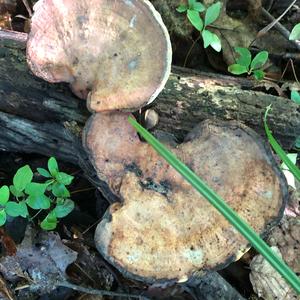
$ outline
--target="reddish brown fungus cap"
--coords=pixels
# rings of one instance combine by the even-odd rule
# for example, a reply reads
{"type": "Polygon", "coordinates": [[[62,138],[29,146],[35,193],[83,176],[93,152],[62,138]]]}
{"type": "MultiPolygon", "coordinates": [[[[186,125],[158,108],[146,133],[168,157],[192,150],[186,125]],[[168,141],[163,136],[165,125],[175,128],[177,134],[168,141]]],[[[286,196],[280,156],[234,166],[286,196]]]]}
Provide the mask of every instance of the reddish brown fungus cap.
{"type": "MultiPolygon", "coordinates": [[[[141,142],[133,127],[127,122],[128,114],[114,113],[112,114],[97,114],[92,117],[85,128],[84,143],[87,150],[100,178],[107,182],[113,192],[120,197],[122,203],[116,203],[111,206],[96,230],[95,239],[98,250],[121,271],[130,277],[148,282],[165,279],[186,280],[199,270],[208,270],[221,268],[239,258],[248,248],[248,243],[222,215],[153,150],[148,144],[141,142]]],[[[287,185],[273,158],[272,154],[257,134],[245,126],[237,122],[223,122],[206,121],[195,128],[187,137],[186,142],[171,150],[225,200],[229,205],[259,233],[265,232],[270,224],[274,224],[281,218],[287,194],[287,185]]]]}
{"type": "Polygon", "coordinates": [[[32,18],[32,26],[27,45],[27,56],[29,65],[34,74],[50,82],[69,82],[74,93],[81,98],[88,99],[88,106],[90,110],[97,112],[118,109],[133,110],[153,101],[164,86],[170,73],[171,59],[171,46],[169,36],[160,16],[148,0],[40,0],[34,7],[34,14],[32,18]]]}

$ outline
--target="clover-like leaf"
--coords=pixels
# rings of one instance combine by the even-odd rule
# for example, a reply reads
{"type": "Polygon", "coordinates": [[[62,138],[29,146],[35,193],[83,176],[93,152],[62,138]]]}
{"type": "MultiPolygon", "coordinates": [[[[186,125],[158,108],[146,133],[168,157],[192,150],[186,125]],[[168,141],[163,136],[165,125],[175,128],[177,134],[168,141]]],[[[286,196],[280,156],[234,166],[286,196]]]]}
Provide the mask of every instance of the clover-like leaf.
{"type": "Polygon", "coordinates": [[[186,5],[182,4],[180,5],[176,8],[177,12],[182,13],[186,11],[187,11],[188,7],[186,5]]]}
{"type": "Polygon", "coordinates": [[[46,169],[42,168],[37,168],[38,173],[42,176],[47,178],[51,178],[52,176],[46,169]]]}
{"type": "Polygon", "coordinates": [[[5,210],[5,211],[9,216],[16,217],[20,216],[25,217],[29,216],[28,215],[28,210],[26,205],[24,201],[19,202],[19,203],[11,201],[7,202],[5,210]]]}
{"type": "Polygon", "coordinates": [[[56,176],[57,177],[55,177],[58,183],[61,183],[65,185],[70,185],[72,181],[74,178],[74,177],[68,174],[63,172],[59,172],[56,176]]]}
{"type": "Polygon", "coordinates": [[[29,195],[27,199],[26,200],[27,205],[33,209],[49,209],[51,204],[51,202],[49,198],[46,195],[42,194],[40,195],[29,195]]]}
{"type": "Polygon", "coordinates": [[[221,11],[221,6],[222,6],[221,2],[216,2],[218,3],[215,3],[209,7],[208,7],[206,12],[205,15],[204,25],[205,27],[210,24],[214,22],[219,16],[221,11]]]}
{"type": "Polygon", "coordinates": [[[245,67],[245,66],[237,64],[233,64],[229,66],[228,69],[229,72],[236,75],[240,75],[248,72],[248,68],[245,67]]]}
{"type": "Polygon", "coordinates": [[[289,40],[300,40],[300,23],[297,24],[293,27],[292,31],[289,36],[289,40]]]}
{"type": "Polygon", "coordinates": [[[202,32],[202,36],[204,44],[204,48],[206,48],[209,46],[210,46],[215,50],[218,52],[222,51],[221,50],[221,42],[217,35],[208,30],[203,30],[202,32]]]}
{"type": "Polygon", "coordinates": [[[48,167],[50,174],[54,177],[56,176],[59,171],[57,162],[55,158],[53,157],[51,157],[48,161],[48,167]]]}
{"type": "Polygon", "coordinates": [[[42,229],[47,230],[52,230],[56,228],[57,224],[57,218],[54,211],[51,211],[41,223],[40,225],[42,229]]]}
{"type": "Polygon", "coordinates": [[[251,63],[250,67],[252,70],[260,68],[267,62],[268,58],[268,52],[266,51],[261,51],[255,56],[251,63]]]}
{"type": "Polygon", "coordinates": [[[300,95],[298,91],[294,90],[292,90],[291,93],[291,100],[298,104],[300,104],[300,95]]]}
{"type": "Polygon", "coordinates": [[[7,217],[6,213],[4,209],[0,210],[0,226],[3,226],[6,222],[7,217]]]}
{"type": "Polygon", "coordinates": [[[70,194],[68,190],[65,186],[64,184],[58,183],[57,182],[52,185],[52,192],[54,196],[61,198],[66,198],[70,197],[70,194]]]}
{"type": "Polygon", "coordinates": [[[22,192],[28,184],[32,181],[33,175],[33,173],[29,165],[25,165],[19,169],[18,170],[15,175],[13,179],[13,183],[15,188],[18,192],[22,192]]]}
{"type": "Polygon", "coordinates": [[[193,4],[193,8],[192,9],[198,12],[203,12],[205,11],[205,7],[202,3],[198,2],[196,2],[193,4]]]}
{"type": "Polygon", "coordinates": [[[252,55],[251,57],[251,52],[246,48],[239,47],[235,47],[235,53],[236,51],[239,55],[239,56],[236,61],[236,65],[237,64],[244,66],[248,68],[250,66],[252,55]]]}
{"type": "Polygon", "coordinates": [[[199,31],[201,32],[203,28],[203,22],[198,12],[194,10],[188,10],[187,12],[187,16],[192,25],[199,31]]]}
{"type": "Polygon", "coordinates": [[[261,70],[255,70],[254,69],[253,74],[256,80],[262,80],[264,78],[265,74],[265,72],[261,70]]]}
{"type": "Polygon", "coordinates": [[[46,184],[44,184],[32,182],[26,186],[25,191],[26,194],[35,196],[44,194],[48,185],[46,184]]]}
{"type": "Polygon", "coordinates": [[[10,193],[9,190],[8,186],[5,185],[0,188],[0,205],[2,206],[6,204],[8,202],[10,193]]]}
{"type": "Polygon", "coordinates": [[[12,185],[9,187],[10,191],[13,195],[14,196],[18,198],[19,197],[23,197],[24,195],[25,194],[21,191],[19,191],[15,188],[16,187],[12,185]]]}
{"type": "Polygon", "coordinates": [[[55,213],[57,218],[62,218],[69,214],[74,208],[74,202],[70,199],[61,199],[64,201],[58,201],[58,202],[55,208],[54,207],[54,211],[55,213]]]}

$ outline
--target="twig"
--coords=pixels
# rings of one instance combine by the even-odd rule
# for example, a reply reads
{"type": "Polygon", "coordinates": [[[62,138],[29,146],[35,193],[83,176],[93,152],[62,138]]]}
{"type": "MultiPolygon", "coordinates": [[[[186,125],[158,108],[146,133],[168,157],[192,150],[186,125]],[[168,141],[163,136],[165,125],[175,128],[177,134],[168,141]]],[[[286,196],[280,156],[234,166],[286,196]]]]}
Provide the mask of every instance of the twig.
{"type": "Polygon", "coordinates": [[[98,224],[101,220],[98,220],[95,222],[86,229],[81,233],[83,235],[87,233],[91,228],[98,224]]]}
{"type": "Polygon", "coordinates": [[[275,19],[269,24],[258,32],[257,37],[259,37],[265,34],[266,33],[282,19],[282,18],[290,9],[295,3],[298,0],[293,0],[292,2],[286,10],[276,19],[275,19]]]}
{"type": "Polygon", "coordinates": [[[80,286],[67,282],[58,282],[57,285],[58,286],[69,288],[77,291],[89,294],[97,295],[102,296],[122,297],[126,298],[130,297],[134,299],[146,300],[150,300],[150,299],[144,296],[138,295],[128,294],[113,292],[104,290],[100,290],[89,288],[84,287],[80,286]]]}
{"type": "Polygon", "coordinates": [[[294,66],[293,61],[292,59],[289,59],[281,76],[280,80],[282,80],[282,79],[284,76],[287,70],[289,64],[291,64],[291,66],[295,80],[296,81],[298,85],[300,85],[298,80],[294,66]]]}
{"type": "Polygon", "coordinates": [[[194,41],[189,50],[185,58],[184,62],[183,67],[186,67],[187,61],[190,55],[192,50],[197,42],[200,40],[201,36],[200,34],[197,39],[194,41]]]}
{"type": "MultiPolygon", "coordinates": [[[[279,22],[278,22],[274,24],[274,26],[279,32],[283,36],[288,40],[289,40],[290,32],[279,22]]],[[[263,8],[262,9],[262,14],[268,19],[273,22],[275,19],[270,13],[263,8]]],[[[290,40],[291,43],[299,50],[300,50],[300,44],[299,44],[295,41],[294,40],[290,40]]]]}
{"type": "Polygon", "coordinates": [[[4,30],[0,30],[0,41],[1,39],[6,40],[8,40],[12,41],[19,42],[25,45],[28,37],[28,35],[27,33],[23,33],[15,31],[4,30]]]}

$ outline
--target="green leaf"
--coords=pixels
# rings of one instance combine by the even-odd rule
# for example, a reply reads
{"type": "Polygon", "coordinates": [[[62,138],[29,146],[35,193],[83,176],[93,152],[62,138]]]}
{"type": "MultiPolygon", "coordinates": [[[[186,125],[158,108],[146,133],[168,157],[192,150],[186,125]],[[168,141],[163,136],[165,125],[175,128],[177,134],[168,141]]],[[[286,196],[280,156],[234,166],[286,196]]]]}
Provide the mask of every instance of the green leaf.
{"type": "Polygon", "coordinates": [[[57,224],[57,219],[55,214],[54,211],[51,211],[41,223],[41,228],[45,230],[52,230],[56,228],[57,224]]]}
{"type": "Polygon", "coordinates": [[[74,177],[70,175],[63,172],[59,172],[56,176],[56,178],[57,182],[61,183],[65,185],[70,185],[72,181],[74,178],[74,177]]]}
{"type": "Polygon", "coordinates": [[[29,165],[25,165],[19,169],[18,170],[15,175],[13,179],[13,183],[16,190],[19,192],[23,191],[27,185],[28,184],[30,183],[33,177],[33,173],[29,165]]]}
{"type": "Polygon", "coordinates": [[[198,2],[195,2],[193,6],[193,10],[197,11],[198,12],[203,12],[205,11],[205,7],[202,3],[198,2]]]}
{"type": "Polygon", "coordinates": [[[267,135],[269,141],[272,147],[277,154],[286,165],[290,171],[299,182],[300,180],[300,171],[298,167],[292,163],[290,159],[287,156],[285,152],[278,143],[273,136],[267,124],[267,117],[269,112],[271,108],[271,105],[269,105],[266,110],[264,117],[264,123],[265,131],[267,135]]]}
{"type": "Polygon", "coordinates": [[[242,65],[237,64],[233,64],[229,66],[228,69],[229,72],[236,75],[240,75],[248,72],[248,68],[242,65]]]}
{"type": "Polygon", "coordinates": [[[255,70],[254,69],[253,74],[256,80],[262,80],[264,78],[265,74],[265,72],[261,70],[255,70]]]}
{"type": "Polygon", "coordinates": [[[51,202],[49,198],[45,195],[41,194],[43,195],[30,195],[27,199],[26,201],[27,205],[33,209],[49,209],[51,204],[51,202]]]}
{"type": "Polygon", "coordinates": [[[202,196],[208,200],[210,204],[214,206],[252,245],[258,252],[263,255],[266,259],[283,277],[295,290],[298,293],[300,293],[300,280],[298,277],[280,257],[273,252],[273,251],[261,237],[258,233],[256,233],[250,225],[245,221],[215,192],[200,178],[192,171],[150,133],[139,124],[130,116],[128,119],[130,123],[137,131],[160,155],[192,185],[202,196]]]}
{"type": "Polygon", "coordinates": [[[71,199],[67,199],[62,202],[58,203],[54,209],[55,214],[57,218],[62,218],[69,214],[74,208],[74,203],[71,199]]]}
{"type": "Polygon", "coordinates": [[[10,193],[9,190],[8,186],[5,185],[0,188],[0,205],[2,206],[6,204],[8,202],[10,193]]]}
{"type": "Polygon", "coordinates": [[[261,51],[255,56],[251,63],[251,65],[250,67],[252,70],[260,68],[267,62],[268,58],[268,52],[266,51],[261,51]]]}
{"type": "Polygon", "coordinates": [[[42,176],[47,178],[51,178],[52,176],[51,175],[46,169],[42,168],[37,168],[38,173],[42,176]]]}
{"type": "Polygon", "coordinates": [[[215,3],[209,7],[207,9],[205,16],[204,26],[206,27],[208,25],[212,23],[219,17],[221,9],[221,2],[216,2],[218,3],[215,3]]]}
{"type": "Polygon", "coordinates": [[[188,7],[186,5],[182,4],[180,5],[176,8],[177,12],[181,13],[187,11],[188,7]]]}
{"type": "Polygon", "coordinates": [[[21,192],[16,190],[16,189],[12,184],[9,188],[11,193],[16,197],[18,198],[19,197],[23,197],[24,195],[24,194],[21,190],[21,192]]]}
{"type": "Polygon", "coordinates": [[[202,32],[202,36],[204,44],[204,48],[208,48],[206,47],[211,46],[214,50],[218,52],[221,51],[221,43],[217,35],[213,33],[208,30],[203,30],[202,32]]]}
{"type": "Polygon", "coordinates": [[[32,182],[28,184],[25,189],[25,193],[29,195],[33,195],[35,196],[44,194],[48,185],[46,184],[44,184],[32,182]]]}
{"type": "Polygon", "coordinates": [[[236,51],[239,55],[239,57],[236,61],[236,65],[237,64],[247,67],[245,68],[249,68],[251,61],[252,55],[251,57],[251,52],[246,48],[239,47],[235,47],[235,53],[236,51]]]}
{"type": "Polygon", "coordinates": [[[4,209],[3,209],[1,210],[0,211],[0,226],[3,226],[6,222],[6,213],[4,209]]]}
{"type": "Polygon", "coordinates": [[[189,10],[190,8],[191,10],[196,2],[196,0],[188,0],[188,4],[189,10]]]}
{"type": "Polygon", "coordinates": [[[299,40],[300,38],[300,23],[299,23],[297,24],[296,24],[292,30],[292,31],[289,36],[289,40],[299,40]]]}
{"type": "Polygon", "coordinates": [[[56,159],[53,157],[51,157],[48,161],[48,167],[50,174],[54,177],[56,176],[59,170],[58,169],[58,165],[56,159]]]}
{"type": "Polygon", "coordinates": [[[291,100],[298,104],[300,104],[300,95],[298,91],[294,90],[292,90],[291,93],[291,100]]]}
{"type": "Polygon", "coordinates": [[[54,183],[52,186],[52,192],[54,196],[61,198],[66,198],[70,197],[70,193],[69,192],[65,186],[64,184],[58,183],[54,183]]]}
{"type": "Polygon", "coordinates": [[[203,28],[203,22],[198,12],[194,10],[188,10],[187,12],[187,16],[189,20],[194,27],[201,32],[203,28]]]}
{"type": "Polygon", "coordinates": [[[6,205],[5,210],[8,215],[14,217],[23,216],[21,217],[26,217],[28,216],[28,212],[27,207],[24,201],[18,203],[16,202],[9,201],[6,205]]]}
{"type": "Polygon", "coordinates": [[[202,32],[202,36],[204,44],[204,48],[206,48],[210,45],[212,40],[213,40],[212,34],[213,33],[207,30],[203,30],[202,32]]]}

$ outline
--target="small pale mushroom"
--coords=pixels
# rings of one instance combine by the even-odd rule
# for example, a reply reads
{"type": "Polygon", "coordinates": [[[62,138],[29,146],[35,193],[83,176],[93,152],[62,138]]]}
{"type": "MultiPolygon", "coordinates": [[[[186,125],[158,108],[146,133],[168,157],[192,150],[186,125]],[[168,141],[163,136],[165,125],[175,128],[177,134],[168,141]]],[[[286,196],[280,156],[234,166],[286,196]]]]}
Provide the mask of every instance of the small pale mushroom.
{"type": "MultiPolygon", "coordinates": [[[[108,183],[111,189],[122,201],[111,206],[97,228],[95,235],[96,246],[101,254],[127,276],[145,282],[152,282],[158,280],[171,280],[184,281],[191,277],[194,272],[221,268],[236,260],[249,248],[249,244],[219,212],[214,208],[146,143],[141,142],[136,132],[127,121],[128,113],[112,113],[93,115],[84,130],[84,144],[100,178],[108,183]]],[[[258,232],[262,234],[282,217],[287,195],[287,187],[285,179],[277,166],[269,149],[255,132],[238,122],[223,122],[205,121],[198,126],[187,136],[186,141],[171,150],[211,187],[226,200],[228,204],[258,232]]]]}
{"type": "Polygon", "coordinates": [[[50,82],[69,82],[74,93],[79,97],[87,100],[89,109],[96,112],[119,109],[132,111],[152,102],[163,88],[169,76],[172,56],[170,39],[166,28],[159,14],[148,0],[91,0],[87,1],[71,0],[39,0],[34,7],[34,13],[27,45],[27,61],[34,74],[50,82]]]}

